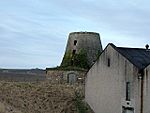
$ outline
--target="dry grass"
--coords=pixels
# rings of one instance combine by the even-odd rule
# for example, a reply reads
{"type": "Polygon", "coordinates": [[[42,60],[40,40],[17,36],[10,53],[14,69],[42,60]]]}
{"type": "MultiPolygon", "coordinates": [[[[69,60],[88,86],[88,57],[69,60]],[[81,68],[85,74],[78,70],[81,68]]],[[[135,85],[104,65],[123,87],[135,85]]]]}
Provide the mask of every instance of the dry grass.
{"type": "Polygon", "coordinates": [[[74,95],[75,87],[70,86],[66,85],[58,85],[53,84],[53,85],[47,82],[35,83],[24,83],[0,82],[0,113],[43,113],[77,113],[77,110],[74,103],[74,95]]]}
{"type": "Polygon", "coordinates": [[[84,102],[82,105],[82,100],[84,97],[82,88],[84,88],[80,85],[81,86],[70,86],[66,84],[54,84],[47,82],[38,82],[34,83],[20,82],[0,82],[0,113],[93,113],[85,106],[86,109],[84,111],[86,112],[81,112],[79,111],[83,111],[81,107],[84,106],[84,102]],[[76,97],[76,93],[74,92],[78,92],[79,95],[80,93],[81,99],[76,97]]]}

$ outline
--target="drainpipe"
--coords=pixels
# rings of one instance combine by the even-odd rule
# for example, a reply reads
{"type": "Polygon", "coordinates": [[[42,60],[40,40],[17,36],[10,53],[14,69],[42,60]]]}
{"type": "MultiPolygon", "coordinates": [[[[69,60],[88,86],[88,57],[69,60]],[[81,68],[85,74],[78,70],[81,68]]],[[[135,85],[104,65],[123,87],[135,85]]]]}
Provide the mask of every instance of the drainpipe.
{"type": "Polygon", "coordinates": [[[139,73],[140,73],[141,87],[141,93],[140,106],[140,113],[143,113],[143,104],[144,98],[143,100],[144,94],[144,70],[140,70],[139,73]]]}

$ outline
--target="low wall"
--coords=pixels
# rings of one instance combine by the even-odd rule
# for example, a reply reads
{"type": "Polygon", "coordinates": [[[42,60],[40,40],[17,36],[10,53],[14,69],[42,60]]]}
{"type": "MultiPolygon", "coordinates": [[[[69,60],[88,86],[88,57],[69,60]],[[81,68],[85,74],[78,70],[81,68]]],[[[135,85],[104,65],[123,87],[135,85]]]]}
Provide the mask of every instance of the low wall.
{"type": "Polygon", "coordinates": [[[46,78],[51,81],[53,82],[64,83],[69,83],[70,80],[72,80],[74,83],[74,81],[75,80],[76,83],[84,83],[86,72],[87,71],[73,71],[59,70],[47,70],[46,78]],[[69,75],[75,75],[73,76],[72,77],[72,78],[69,78],[69,75]],[[74,79],[73,81],[72,79],[74,79]]]}

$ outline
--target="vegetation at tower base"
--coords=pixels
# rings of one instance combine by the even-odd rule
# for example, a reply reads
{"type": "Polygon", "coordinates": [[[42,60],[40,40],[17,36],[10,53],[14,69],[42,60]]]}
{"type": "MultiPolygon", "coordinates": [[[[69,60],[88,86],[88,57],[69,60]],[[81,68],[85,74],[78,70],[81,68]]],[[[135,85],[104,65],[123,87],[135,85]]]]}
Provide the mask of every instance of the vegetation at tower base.
{"type": "Polygon", "coordinates": [[[87,57],[87,52],[85,50],[81,49],[78,54],[75,54],[73,59],[74,61],[73,60],[73,65],[79,67],[87,69],[91,66],[89,66],[87,60],[88,62],[87,57]]]}
{"type": "Polygon", "coordinates": [[[80,49],[79,52],[73,55],[72,55],[71,51],[68,51],[65,55],[63,61],[61,65],[61,67],[68,67],[69,66],[82,68],[87,69],[90,67],[88,63],[87,57],[87,53],[86,50],[82,49],[80,49]]]}
{"type": "Polygon", "coordinates": [[[70,65],[71,65],[72,54],[71,51],[67,51],[69,52],[65,53],[65,55],[63,59],[63,61],[61,65],[61,67],[66,67],[70,65]]]}

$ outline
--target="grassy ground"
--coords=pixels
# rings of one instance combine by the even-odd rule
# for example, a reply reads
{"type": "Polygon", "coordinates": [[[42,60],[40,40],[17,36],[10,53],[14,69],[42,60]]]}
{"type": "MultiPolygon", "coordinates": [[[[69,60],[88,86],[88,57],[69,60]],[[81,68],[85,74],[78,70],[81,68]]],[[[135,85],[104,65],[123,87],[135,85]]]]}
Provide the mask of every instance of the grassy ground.
{"type": "Polygon", "coordinates": [[[52,84],[48,82],[29,83],[9,82],[0,82],[0,113],[88,113],[87,110],[87,109],[82,101],[83,96],[79,93],[80,89],[79,87],[76,87],[63,84],[52,84]],[[76,96],[78,95],[74,92],[79,92],[77,93],[81,95],[80,96],[76,96]],[[81,109],[83,108],[84,110],[81,109]]]}

